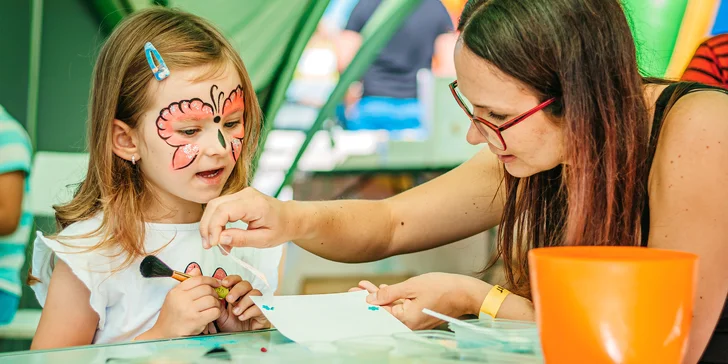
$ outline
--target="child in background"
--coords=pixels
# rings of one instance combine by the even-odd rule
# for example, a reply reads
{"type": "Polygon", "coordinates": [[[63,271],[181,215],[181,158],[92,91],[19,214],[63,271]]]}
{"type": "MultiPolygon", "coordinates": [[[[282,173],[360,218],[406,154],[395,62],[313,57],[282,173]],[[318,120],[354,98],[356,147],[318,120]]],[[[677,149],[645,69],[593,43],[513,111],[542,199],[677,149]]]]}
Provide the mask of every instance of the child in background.
{"type": "Polygon", "coordinates": [[[89,163],[87,175],[70,203],[54,207],[60,233],[52,238],[37,234],[33,260],[34,291],[44,310],[31,349],[178,337],[220,331],[242,331],[270,326],[250,297],[275,292],[281,249],[238,249],[231,253],[261,270],[271,282],[270,287],[217,250],[203,250],[198,227],[205,203],[216,197],[241,190],[249,184],[251,162],[259,137],[261,113],[249,76],[237,52],[211,24],[192,14],[163,8],[149,8],[127,18],[113,31],[101,50],[94,71],[89,110],[89,163]],[[140,273],[140,261],[153,253],[173,269],[194,276],[181,283],[169,278],[144,278],[140,273]],[[214,289],[222,285],[231,291],[222,301],[214,289]]]}
{"type": "Polygon", "coordinates": [[[0,105],[0,326],[11,322],[17,310],[21,293],[21,286],[20,271],[25,260],[25,249],[33,224],[33,216],[24,206],[23,201],[29,190],[29,179],[32,149],[28,135],[21,125],[0,105]]]}

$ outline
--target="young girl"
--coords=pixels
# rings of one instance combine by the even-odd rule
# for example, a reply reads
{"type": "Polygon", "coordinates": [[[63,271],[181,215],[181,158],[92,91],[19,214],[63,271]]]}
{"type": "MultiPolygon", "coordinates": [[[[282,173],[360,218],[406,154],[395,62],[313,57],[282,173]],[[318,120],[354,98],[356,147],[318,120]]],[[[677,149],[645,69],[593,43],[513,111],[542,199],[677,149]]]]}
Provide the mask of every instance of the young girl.
{"type": "Polygon", "coordinates": [[[89,172],[70,203],[56,207],[56,217],[61,233],[50,239],[39,234],[35,242],[32,273],[38,280],[32,286],[44,310],[31,348],[35,349],[196,335],[205,332],[251,330],[269,326],[249,297],[275,291],[281,254],[281,249],[238,249],[231,254],[259,268],[266,275],[271,287],[218,251],[203,251],[198,226],[205,204],[213,198],[243,189],[249,182],[249,165],[258,141],[261,113],[249,78],[239,55],[213,26],[195,15],[162,8],[151,8],[129,17],[115,29],[101,50],[94,72],[89,111],[89,172]],[[169,278],[144,278],[140,273],[140,261],[152,253],[172,268],[195,276],[181,283],[169,278]],[[221,286],[231,289],[225,300],[219,300],[214,288],[221,286]]]}

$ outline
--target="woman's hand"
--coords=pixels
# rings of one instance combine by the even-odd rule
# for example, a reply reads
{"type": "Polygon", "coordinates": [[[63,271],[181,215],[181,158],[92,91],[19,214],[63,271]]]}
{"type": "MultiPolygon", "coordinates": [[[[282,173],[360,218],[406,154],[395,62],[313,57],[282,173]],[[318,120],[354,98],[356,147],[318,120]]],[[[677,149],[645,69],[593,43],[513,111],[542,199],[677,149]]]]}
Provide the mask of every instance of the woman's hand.
{"type": "Polygon", "coordinates": [[[261,193],[253,188],[246,188],[241,191],[233,194],[219,197],[212,200],[207,204],[200,223],[200,230],[204,249],[220,244],[236,247],[246,247],[267,248],[276,246],[290,240],[292,236],[290,232],[292,225],[287,219],[284,209],[285,203],[261,193]],[[240,220],[249,224],[247,230],[233,228],[225,230],[226,224],[240,220]]]}
{"type": "Polygon", "coordinates": [[[220,316],[217,321],[218,326],[221,332],[237,332],[263,329],[270,327],[270,323],[257,306],[252,301],[252,296],[263,296],[259,290],[253,288],[249,282],[245,281],[238,275],[232,275],[222,279],[222,285],[231,290],[225,298],[224,307],[220,316]]]}
{"type": "MultiPolygon", "coordinates": [[[[352,292],[365,290],[372,294],[378,292],[382,288],[389,286],[383,283],[378,286],[367,280],[363,280],[359,282],[357,287],[350,288],[348,292],[352,292]]],[[[391,313],[392,311],[392,307],[396,304],[402,304],[405,300],[399,300],[389,304],[379,306],[391,313]]]]}
{"type": "MultiPolygon", "coordinates": [[[[371,294],[366,298],[368,303],[381,306],[391,313],[411,329],[415,330],[430,329],[439,325],[442,321],[421,312],[424,307],[455,318],[467,314],[477,314],[485,296],[492,286],[478,279],[463,275],[440,273],[429,273],[420,276],[414,277],[401,283],[389,286],[383,285],[378,287],[366,281],[360,282],[360,287],[368,290],[371,294]]],[[[350,290],[358,290],[354,288],[350,290]]]]}

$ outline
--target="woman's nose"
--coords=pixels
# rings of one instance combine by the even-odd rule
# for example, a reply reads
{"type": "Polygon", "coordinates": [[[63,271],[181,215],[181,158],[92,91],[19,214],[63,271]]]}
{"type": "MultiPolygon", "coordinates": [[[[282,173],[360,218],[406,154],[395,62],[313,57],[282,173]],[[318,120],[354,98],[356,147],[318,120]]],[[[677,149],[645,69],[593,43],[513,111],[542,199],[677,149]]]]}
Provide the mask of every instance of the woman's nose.
{"type": "Polygon", "coordinates": [[[474,122],[471,122],[466,137],[467,142],[472,145],[477,145],[485,143],[488,143],[487,138],[484,137],[473,123],[474,122]]]}

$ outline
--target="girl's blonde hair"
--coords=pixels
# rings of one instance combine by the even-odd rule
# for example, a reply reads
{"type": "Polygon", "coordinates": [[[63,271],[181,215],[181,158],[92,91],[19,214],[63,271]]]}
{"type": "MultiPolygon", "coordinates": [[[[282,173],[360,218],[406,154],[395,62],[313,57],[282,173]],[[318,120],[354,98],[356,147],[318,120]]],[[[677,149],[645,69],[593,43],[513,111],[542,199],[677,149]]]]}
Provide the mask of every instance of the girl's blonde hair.
{"type": "Polygon", "coordinates": [[[260,136],[262,114],[248,74],[238,53],[215,27],[200,17],[180,11],[161,7],[153,7],[133,14],[119,24],[102,47],[94,69],[89,103],[88,142],[90,157],[87,176],[78,188],[72,200],[66,204],[54,206],[58,231],[73,223],[91,218],[100,213],[104,216],[100,227],[89,235],[101,235],[100,242],[88,250],[111,248],[124,258],[118,269],[128,266],[134,259],[147,254],[144,247],[145,219],[144,207],[155,201],[140,169],[112,152],[112,128],[114,119],[119,119],[135,129],[139,126],[139,118],[151,102],[148,85],[154,78],[145,58],[144,48],[145,42],[151,42],[163,57],[174,78],[175,70],[209,65],[209,75],[203,75],[201,79],[212,76],[229,65],[233,66],[241,80],[245,104],[244,115],[245,136],[241,155],[223,189],[222,195],[238,191],[248,186],[252,159],[260,136]]]}

